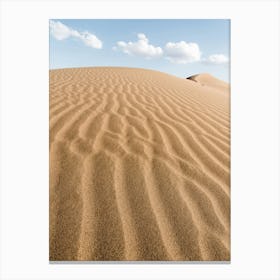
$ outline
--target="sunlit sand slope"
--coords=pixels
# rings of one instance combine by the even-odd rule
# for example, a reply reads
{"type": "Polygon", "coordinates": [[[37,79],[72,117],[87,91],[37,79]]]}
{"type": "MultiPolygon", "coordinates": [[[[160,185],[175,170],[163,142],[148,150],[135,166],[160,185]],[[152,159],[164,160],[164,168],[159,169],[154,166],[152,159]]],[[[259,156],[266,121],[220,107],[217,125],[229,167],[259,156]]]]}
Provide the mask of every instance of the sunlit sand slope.
{"type": "Polygon", "coordinates": [[[101,261],[126,260],[226,261],[230,259],[230,126],[229,105],[230,95],[228,85],[209,75],[196,76],[191,79],[183,79],[156,71],[130,68],[98,67],[55,70],[50,70],[50,260],[97,260],[101,261]]]}

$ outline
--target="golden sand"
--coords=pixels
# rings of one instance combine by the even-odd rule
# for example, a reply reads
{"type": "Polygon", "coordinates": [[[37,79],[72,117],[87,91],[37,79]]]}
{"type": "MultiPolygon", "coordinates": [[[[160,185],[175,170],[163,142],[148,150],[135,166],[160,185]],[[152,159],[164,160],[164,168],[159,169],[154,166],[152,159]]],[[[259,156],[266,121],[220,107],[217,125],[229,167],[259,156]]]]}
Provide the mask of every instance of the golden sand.
{"type": "Polygon", "coordinates": [[[101,261],[126,260],[226,261],[230,259],[230,125],[229,104],[230,98],[229,85],[207,74],[197,75],[187,79],[183,79],[156,71],[132,68],[110,67],[97,67],[50,70],[50,260],[97,260],[101,261]]]}

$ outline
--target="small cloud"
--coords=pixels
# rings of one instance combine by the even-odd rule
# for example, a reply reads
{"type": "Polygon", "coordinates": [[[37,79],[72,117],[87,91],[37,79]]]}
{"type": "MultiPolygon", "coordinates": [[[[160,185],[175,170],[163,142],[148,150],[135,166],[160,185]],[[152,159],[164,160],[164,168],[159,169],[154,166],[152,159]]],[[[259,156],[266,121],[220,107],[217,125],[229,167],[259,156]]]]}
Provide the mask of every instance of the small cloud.
{"type": "Polygon", "coordinates": [[[146,36],[144,35],[146,34],[141,33],[140,32],[137,36],[139,40],[143,40],[147,42],[148,42],[148,40],[146,36]]]}
{"type": "Polygon", "coordinates": [[[144,57],[148,59],[155,58],[162,56],[163,52],[161,48],[160,47],[156,47],[150,44],[148,39],[145,34],[141,33],[140,33],[136,36],[138,37],[138,41],[134,42],[129,42],[119,41],[117,42],[117,46],[113,47],[113,51],[119,49],[125,53],[129,55],[140,56],[144,57]]]}
{"type": "Polygon", "coordinates": [[[58,21],[57,22],[52,20],[50,20],[50,32],[53,37],[58,40],[63,40],[69,38],[71,35],[72,37],[72,30],[65,25],[58,21]]]}
{"type": "Polygon", "coordinates": [[[229,61],[228,57],[222,54],[212,54],[214,55],[210,55],[206,60],[203,61],[209,64],[214,64],[218,65],[221,64],[225,64],[229,62],[229,61]]]}
{"type": "Polygon", "coordinates": [[[95,35],[86,31],[82,32],[80,32],[69,27],[59,21],[56,21],[50,20],[50,32],[53,37],[58,40],[64,40],[71,37],[77,38],[81,40],[85,45],[93,48],[100,49],[102,48],[102,41],[98,39],[95,35]]]}
{"type": "Polygon", "coordinates": [[[199,45],[195,43],[188,43],[184,41],[181,41],[176,43],[170,42],[168,42],[165,46],[164,50],[166,58],[173,63],[182,64],[190,63],[200,61],[201,56],[201,52],[199,48],[199,45]]]}
{"type": "Polygon", "coordinates": [[[102,43],[95,35],[90,33],[86,31],[85,32],[79,33],[80,34],[76,37],[81,39],[85,45],[94,48],[101,49],[102,47],[102,43]]]}

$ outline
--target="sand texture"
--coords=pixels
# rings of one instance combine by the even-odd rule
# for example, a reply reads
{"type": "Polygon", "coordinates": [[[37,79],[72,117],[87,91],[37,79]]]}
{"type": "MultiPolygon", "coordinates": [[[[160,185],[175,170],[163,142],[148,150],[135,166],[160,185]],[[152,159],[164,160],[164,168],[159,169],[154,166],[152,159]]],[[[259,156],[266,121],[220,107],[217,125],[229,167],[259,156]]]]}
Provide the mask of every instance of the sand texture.
{"type": "Polygon", "coordinates": [[[132,68],[110,67],[94,67],[50,70],[50,261],[88,260],[109,261],[135,260],[146,261],[230,261],[230,94],[229,85],[207,74],[203,74],[184,79],[156,71],[132,68]]]}

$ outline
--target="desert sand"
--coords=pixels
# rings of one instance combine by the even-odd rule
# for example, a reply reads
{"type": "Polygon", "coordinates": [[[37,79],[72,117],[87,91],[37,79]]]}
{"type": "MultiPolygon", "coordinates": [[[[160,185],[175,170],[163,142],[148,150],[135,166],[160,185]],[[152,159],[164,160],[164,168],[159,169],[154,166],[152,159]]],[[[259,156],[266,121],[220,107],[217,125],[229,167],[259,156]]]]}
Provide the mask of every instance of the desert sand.
{"type": "Polygon", "coordinates": [[[230,86],[208,74],[203,74],[184,79],[157,71],[133,68],[111,67],[94,67],[50,70],[50,261],[64,260],[99,261],[230,261],[230,86]]]}

